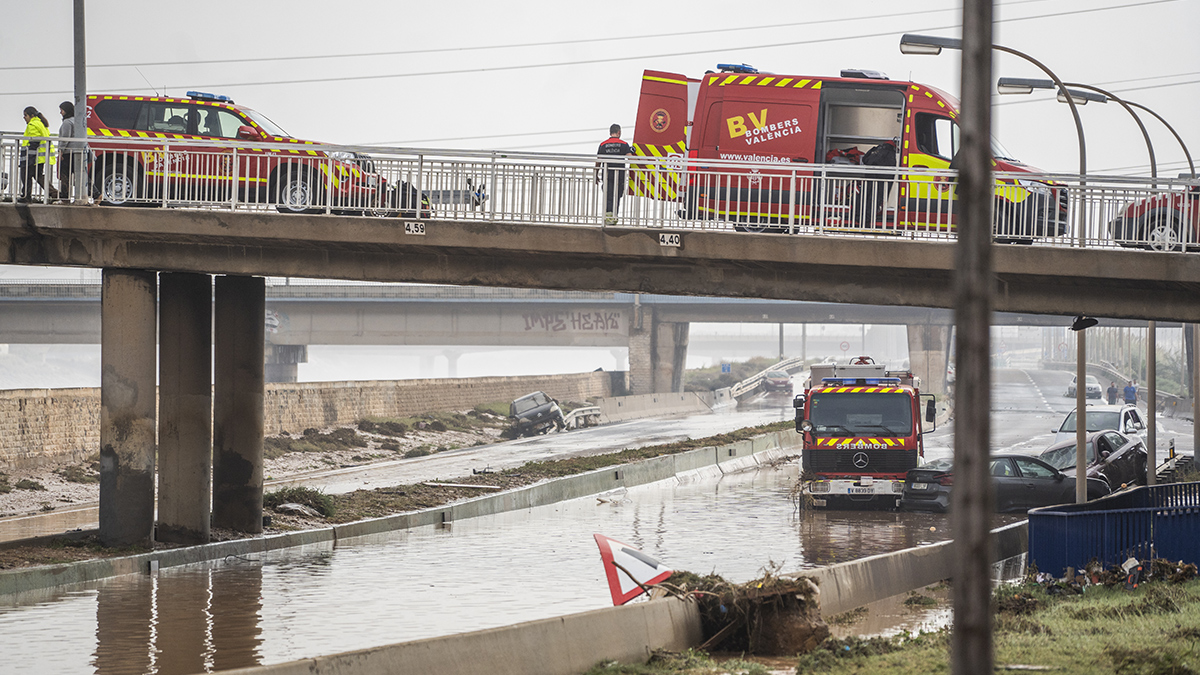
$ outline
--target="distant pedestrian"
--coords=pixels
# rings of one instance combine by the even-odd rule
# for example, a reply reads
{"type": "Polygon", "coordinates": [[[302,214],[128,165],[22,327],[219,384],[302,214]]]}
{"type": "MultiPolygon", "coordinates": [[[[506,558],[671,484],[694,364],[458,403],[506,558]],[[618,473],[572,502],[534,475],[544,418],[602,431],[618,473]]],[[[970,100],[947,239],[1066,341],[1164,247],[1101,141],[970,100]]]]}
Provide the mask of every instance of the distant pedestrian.
{"type": "Polygon", "coordinates": [[[1107,390],[1107,399],[1109,404],[1114,406],[1117,402],[1117,396],[1119,391],[1115,384],[1115,381],[1110,382],[1110,386],[1107,390]]]}
{"type": "Polygon", "coordinates": [[[59,182],[59,197],[64,204],[69,202],[76,171],[84,167],[81,154],[75,143],[67,140],[75,136],[74,104],[70,101],[65,101],[60,104],[59,109],[62,121],[58,134],[59,138],[58,168],[59,182]]]}
{"type": "Polygon", "coordinates": [[[18,201],[29,203],[32,199],[32,187],[35,174],[39,184],[50,191],[50,199],[57,198],[57,191],[47,184],[45,168],[46,163],[54,164],[55,159],[52,153],[48,121],[34,106],[24,108],[23,116],[26,123],[25,138],[20,144],[24,150],[19,157],[19,162],[23,192],[18,201]]]}
{"type": "MultiPolygon", "coordinates": [[[[595,179],[598,184],[602,179],[601,172],[603,168],[603,181],[605,200],[605,225],[616,225],[621,200],[625,191],[625,179],[626,173],[624,159],[618,161],[597,161],[595,169],[595,179]]],[[[632,148],[621,139],[621,126],[613,123],[610,127],[610,137],[599,145],[597,154],[602,158],[622,158],[632,153],[632,148]]]]}
{"type": "Polygon", "coordinates": [[[1134,381],[1130,381],[1123,391],[1124,400],[1125,404],[1136,405],[1137,401],[1137,387],[1134,381]]]}

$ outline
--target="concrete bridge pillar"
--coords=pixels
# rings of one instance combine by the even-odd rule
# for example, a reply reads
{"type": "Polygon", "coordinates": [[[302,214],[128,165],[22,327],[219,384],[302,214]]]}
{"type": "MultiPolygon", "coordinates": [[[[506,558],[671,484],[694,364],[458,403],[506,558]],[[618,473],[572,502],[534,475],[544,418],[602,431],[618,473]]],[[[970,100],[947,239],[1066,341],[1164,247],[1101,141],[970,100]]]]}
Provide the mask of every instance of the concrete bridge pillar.
{"type": "Polygon", "coordinates": [[[447,377],[452,378],[458,377],[458,364],[459,360],[463,354],[463,352],[456,350],[444,350],[443,355],[447,361],[447,377]]]}
{"type": "Polygon", "coordinates": [[[298,363],[307,363],[307,345],[269,344],[265,346],[265,382],[298,382],[298,363]]]}
{"type": "Polygon", "coordinates": [[[922,380],[921,393],[946,394],[946,378],[949,361],[951,327],[946,325],[921,324],[907,326],[910,371],[922,380]]]}
{"type": "Polygon", "coordinates": [[[156,411],[157,277],[153,271],[105,269],[102,275],[101,304],[101,359],[100,492],[99,520],[101,541],[107,546],[149,545],[153,537],[155,499],[156,411]]]}
{"type": "Polygon", "coordinates": [[[262,532],[264,388],[265,284],[263,277],[217,276],[215,283],[215,336],[213,455],[213,526],[249,533],[262,532]]]}
{"type": "Polygon", "coordinates": [[[212,370],[212,281],[209,275],[186,273],[162,273],[160,278],[159,405],[158,521],[156,535],[158,541],[186,544],[208,543],[210,531],[212,424],[211,374],[212,370]]]}
{"type": "Polygon", "coordinates": [[[687,352],[689,329],[689,323],[659,322],[655,319],[653,309],[640,305],[635,311],[630,331],[628,355],[629,361],[629,385],[631,394],[639,394],[682,391],[683,375],[687,352]]]}

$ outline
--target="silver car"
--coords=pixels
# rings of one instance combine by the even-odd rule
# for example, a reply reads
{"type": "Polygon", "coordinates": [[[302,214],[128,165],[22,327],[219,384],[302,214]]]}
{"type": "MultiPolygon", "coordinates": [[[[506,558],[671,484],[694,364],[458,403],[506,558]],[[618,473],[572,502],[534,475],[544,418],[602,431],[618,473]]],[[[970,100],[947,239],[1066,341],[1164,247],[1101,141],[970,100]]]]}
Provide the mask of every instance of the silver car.
{"type": "MultiPolygon", "coordinates": [[[[1089,405],[1086,409],[1086,420],[1087,432],[1114,429],[1140,442],[1140,434],[1146,427],[1135,405],[1121,405],[1089,405]]],[[[1055,433],[1054,444],[1076,440],[1076,411],[1072,410],[1058,428],[1050,430],[1055,433]]]]}
{"type": "MultiPolygon", "coordinates": [[[[1085,378],[1085,392],[1086,398],[1090,398],[1101,399],[1103,396],[1103,391],[1100,383],[1096,377],[1088,374],[1085,378]]],[[[1067,397],[1072,397],[1076,396],[1076,376],[1073,376],[1071,382],[1068,386],[1065,395],[1067,397]]]]}

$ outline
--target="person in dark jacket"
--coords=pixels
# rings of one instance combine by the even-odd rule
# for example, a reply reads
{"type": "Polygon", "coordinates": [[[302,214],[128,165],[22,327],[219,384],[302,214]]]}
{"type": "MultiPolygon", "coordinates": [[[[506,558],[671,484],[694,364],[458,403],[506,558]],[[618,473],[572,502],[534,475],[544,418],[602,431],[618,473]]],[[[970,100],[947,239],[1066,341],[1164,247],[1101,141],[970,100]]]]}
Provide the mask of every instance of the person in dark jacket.
{"type": "Polygon", "coordinates": [[[1117,401],[1118,390],[1114,382],[1110,382],[1110,386],[1107,390],[1107,400],[1109,405],[1115,405],[1117,401]]]}
{"type": "Polygon", "coordinates": [[[75,136],[74,104],[70,101],[65,101],[60,104],[59,110],[62,120],[58,134],[59,138],[59,157],[58,162],[59,184],[59,191],[58,196],[63,203],[69,203],[72,186],[75,176],[75,166],[82,163],[72,142],[67,140],[75,136]]]}
{"type": "Polygon", "coordinates": [[[597,153],[601,159],[596,162],[595,179],[598,184],[603,180],[605,200],[605,225],[616,225],[621,198],[625,191],[625,164],[623,158],[632,153],[632,148],[621,139],[621,126],[613,123],[610,127],[610,137],[599,145],[597,153]],[[621,161],[600,161],[608,158],[622,158],[621,161]]]}

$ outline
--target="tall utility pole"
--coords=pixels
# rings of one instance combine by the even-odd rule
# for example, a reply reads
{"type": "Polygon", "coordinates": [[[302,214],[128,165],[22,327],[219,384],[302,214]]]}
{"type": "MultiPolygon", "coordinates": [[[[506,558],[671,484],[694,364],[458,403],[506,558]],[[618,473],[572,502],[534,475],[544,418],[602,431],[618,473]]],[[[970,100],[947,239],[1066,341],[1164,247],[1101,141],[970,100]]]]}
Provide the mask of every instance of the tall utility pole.
{"type": "MultiPolygon", "coordinates": [[[[87,100],[86,73],[84,0],[74,0],[74,18],[73,22],[74,48],[74,138],[86,139],[87,100]]],[[[86,203],[90,190],[87,185],[88,175],[87,159],[88,155],[81,143],[73,149],[74,184],[71,191],[78,203],[86,203]]]]}
{"type": "Polygon", "coordinates": [[[991,374],[990,369],[990,328],[993,298],[991,210],[994,190],[991,167],[992,0],[963,0],[961,110],[959,117],[962,141],[957,191],[960,208],[955,278],[955,311],[957,346],[956,378],[965,385],[956,387],[956,429],[954,445],[955,486],[951,514],[955,537],[955,554],[951,671],[955,675],[970,675],[993,672],[993,654],[991,598],[991,539],[992,483],[989,475],[991,374]]]}

